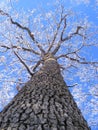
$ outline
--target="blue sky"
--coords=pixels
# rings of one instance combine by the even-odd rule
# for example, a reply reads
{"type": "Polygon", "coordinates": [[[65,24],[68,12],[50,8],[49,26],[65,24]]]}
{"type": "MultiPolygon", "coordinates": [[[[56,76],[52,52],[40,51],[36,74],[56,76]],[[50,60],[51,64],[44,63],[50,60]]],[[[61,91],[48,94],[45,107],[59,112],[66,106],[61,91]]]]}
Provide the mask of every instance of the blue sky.
{"type": "MultiPolygon", "coordinates": [[[[63,3],[65,3],[65,7],[68,8],[69,8],[76,12],[81,12],[85,15],[83,16],[87,15],[87,16],[91,23],[92,21],[97,27],[98,25],[98,11],[96,12],[94,9],[96,8],[93,6],[97,5],[95,4],[95,0],[93,1],[94,0],[90,0],[90,2],[91,3],[87,2],[88,3],[86,4],[85,4],[86,2],[82,2],[85,1],[89,1],[89,0],[79,0],[81,1],[80,4],[76,4],[76,2],[73,2],[78,0],[71,0],[71,2],[68,1],[70,0],[67,0],[63,3]]],[[[48,2],[50,5],[51,5],[55,3],[55,0],[43,0],[39,1],[41,0],[37,0],[31,1],[33,0],[28,0],[22,1],[24,0],[19,0],[18,4],[17,5],[13,4],[13,8],[14,6],[16,10],[19,11],[20,11],[21,7],[22,8],[25,10],[32,9],[36,9],[34,8],[38,9],[42,9],[41,8],[48,10],[47,9],[51,10],[49,9],[51,8],[47,8],[48,3],[47,5],[48,2]]],[[[94,47],[92,47],[88,50],[93,53],[91,53],[92,57],[98,60],[98,48],[94,47]]],[[[96,6],[97,8],[98,9],[98,5],[96,6]]],[[[64,0],[60,0],[62,1],[64,0]]]]}
{"type": "MultiPolygon", "coordinates": [[[[90,3],[88,2],[89,0],[80,0],[81,2],[77,4],[76,5],[76,1],[79,1],[77,0],[70,0],[72,2],[68,2],[70,1],[68,0],[65,0],[64,5],[66,9],[69,8],[76,12],[76,13],[81,12],[83,14],[83,18],[85,16],[87,16],[89,21],[92,22],[93,22],[94,25],[98,26],[98,5],[95,4],[95,1],[91,0],[90,1],[90,3]],[[97,13],[95,10],[97,6],[97,13]],[[85,1],[87,1],[86,5],[85,2],[85,1]]],[[[32,9],[36,9],[40,10],[42,8],[46,10],[52,10],[52,6],[48,6],[50,7],[48,9],[47,6],[48,5],[50,4],[51,5],[56,2],[54,1],[56,0],[23,0],[25,1],[21,0],[17,0],[19,1],[15,4],[13,1],[15,0],[11,0],[12,2],[12,7],[16,10],[18,11],[16,12],[21,12],[21,9],[28,10],[32,9]]],[[[92,57],[92,59],[96,59],[98,62],[98,47],[93,47],[89,48],[89,50],[86,50],[89,52],[89,56],[88,54],[87,57],[88,59],[92,57]]],[[[98,130],[98,127],[92,127],[92,130],[98,130]]],[[[4,0],[0,0],[3,1],[4,3],[4,0]]],[[[96,38],[98,39],[97,35],[96,38]]],[[[87,116],[86,119],[88,118],[87,116]]],[[[64,0],[60,0],[62,1],[64,0]]],[[[1,67],[0,69],[2,69],[1,67]]]]}

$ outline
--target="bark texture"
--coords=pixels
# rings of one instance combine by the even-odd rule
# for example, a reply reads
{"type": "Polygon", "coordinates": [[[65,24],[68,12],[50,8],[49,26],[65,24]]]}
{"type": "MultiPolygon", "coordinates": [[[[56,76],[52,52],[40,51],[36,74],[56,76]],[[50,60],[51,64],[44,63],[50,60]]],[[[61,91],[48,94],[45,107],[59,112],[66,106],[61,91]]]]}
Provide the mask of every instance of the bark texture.
{"type": "Polygon", "coordinates": [[[0,130],[90,130],[90,129],[87,124],[76,104],[65,83],[62,76],[61,77],[59,66],[56,60],[52,57],[46,57],[44,60],[44,64],[42,68],[37,72],[34,75],[25,85],[20,91],[14,98],[4,109],[0,114],[0,130]]]}

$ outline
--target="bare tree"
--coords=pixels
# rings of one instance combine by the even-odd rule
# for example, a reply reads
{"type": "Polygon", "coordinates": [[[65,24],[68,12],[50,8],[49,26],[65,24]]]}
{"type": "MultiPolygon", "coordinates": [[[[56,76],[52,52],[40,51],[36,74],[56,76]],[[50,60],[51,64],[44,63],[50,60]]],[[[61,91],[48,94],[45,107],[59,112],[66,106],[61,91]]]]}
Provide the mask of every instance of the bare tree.
{"type": "Polygon", "coordinates": [[[79,78],[81,83],[84,79],[87,84],[92,86],[92,83],[96,83],[98,76],[98,61],[94,60],[90,58],[87,58],[86,53],[87,50],[92,47],[96,47],[98,46],[96,41],[95,41],[94,37],[96,38],[98,34],[97,27],[94,28],[92,32],[92,28],[89,24],[89,22],[85,22],[85,18],[79,21],[77,19],[76,14],[75,14],[71,11],[65,10],[65,8],[61,5],[59,5],[57,9],[54,10],[54,12],[48,11],[50,12],[45,12],[45,14],[38,14],[37,13],[36,18],[33,10],[26,15],[20,18],[19,19],[19,14],[16,14],[16,12],[11,13],[7,12],[2,9],[0,9],[0,15],[1,19],[0,22],[1,26],[0,33],[0,48],[1,58],[0,60],[2,61],[1,65],[3,64],[5,68],[4,67],[4,72],[2,71],[0,78],[1,81],[9,83],[9,86],[15,86],[15,84],[17,89],[18,87],[16,86],[24,85],[24,80],[25,82],[35,74],[44,64],[45,59],[43,58],[48,54],[52,54],[58,62],[63,75],[65,79],[65,81],[69,82],[68,86],[72,88],[73,94],[74,92],[77,97],[81,98],[83,97],[82,102],[85,100],[86,101],[89,96],[92,95],[94,100],[96,96],[95,92],[98,88],[97,84],[96,87],[91,89],[89,85],[87,93],[81,93],[81,88],[86,89],[83,87],[79,87],[82,85],[78,83],[76,83],[79,78]],[[75,92],[75,91],[78,92],[78,97],[75,92]],[[78,78],[76,81],[73,79],[78,78]],[[8,77],[9,75],[9,79],[8,81],[8,77]],[[94,89],[91,91],[89,90],[94,89]],[[94,80],[91,79],[94,78],[94,80]],[[5,74],[5,79],[4,77],[5,74]]]}

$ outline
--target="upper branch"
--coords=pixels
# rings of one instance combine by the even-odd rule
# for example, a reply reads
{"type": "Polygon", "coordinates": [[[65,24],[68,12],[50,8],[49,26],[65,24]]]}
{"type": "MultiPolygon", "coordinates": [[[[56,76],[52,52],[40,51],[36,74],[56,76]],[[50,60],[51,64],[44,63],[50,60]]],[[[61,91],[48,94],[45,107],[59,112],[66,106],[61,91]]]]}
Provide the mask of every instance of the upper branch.
{"type": "Polygon", "coordinates": [[[81,64],[85,64],[96,65],[94,66],[98,67],[98,62],[94,61],[96,62],[91,61],[87,61],[83,58],[78,57],[80,58],[80,59],[70,57],[69,55],[70,53],[66,54],[63,54],[57,57],[56,59],[58,59],[62,57],[64,57],[72,61],[74,61],[81,64]],[[80,60],[81,58],[82,60],[80,60]]]}
{"type": "Polygon", "coordinates": [[[40,55],[40,54],[33,49],[31,48],[20,47],[13,45],[11,47],[4,45],[0,45],[0,47],[2,47],[6,49],[6,50],[13,49],[23,49],[25,51],[31,52],[35,54],[40,55]]]}
{"type": "Polygon", "coordinates": [[[85,38],[85,36],[79,33],[80,30],[84,28],[81,26],[77,26],[77,27],[76,31],[72,33],[68,36],[64,38],[63,39],[64,32],[66,28],[67,23],[66,25],[66,20],[65,18],[64,25],[64,26],[62,30],[60,40],[57,45],[53,52],[51,52],[55,55],[60,48],[62,43],[70,39],[74,36],[76,35],[80,35],[80,36],[85,38]]]}
{"type": "Polygon", "coordinates": [[[41,45],[39,43],[35,38],[33,33],[32,33],[28,27],[23,26],[19,23],[14,21],[11,16],[7,13],[3,12],[5,11],[0,10],[0,14],[3,15],[8,16],[6,17],[10,17],[9,18],[11,22],[11,23],[15,25],[23,30],[27,31],[29,35],[33,41],[35,44],[36,42],[37,47],[40,49],[41,53],[43,53],[44,55],[45,52],[41,45]]]}
{"type": "Polygon", "coordinates": [[[49,45],[48,52],[49,52],[53,46],[54,43],[56,39],[60,29],[63,21],[66,21],[66,18],[68,14],[65,14],[63,17],[63,10],[62,8],[61,17],[59,23],[57,23],[57,28],[52,41],[50,47],[49,45]]]}
{"type": "MultiPolygon", "coordinates": [[[[73,36],[78,34],[79,35],[83,37],[85,36],[79,33],[80,29],[84,29],[83,28],[82,26],[77,26],[77,28],[75,32],[70,34],[70,35],[64,38],[63,37],[64,31],[62,31],[61,36],[61,42],[63,42],[72,38],[73,36]]],[[[63,30],[64,30],[64,29],[63,28],[63,30]]]]}

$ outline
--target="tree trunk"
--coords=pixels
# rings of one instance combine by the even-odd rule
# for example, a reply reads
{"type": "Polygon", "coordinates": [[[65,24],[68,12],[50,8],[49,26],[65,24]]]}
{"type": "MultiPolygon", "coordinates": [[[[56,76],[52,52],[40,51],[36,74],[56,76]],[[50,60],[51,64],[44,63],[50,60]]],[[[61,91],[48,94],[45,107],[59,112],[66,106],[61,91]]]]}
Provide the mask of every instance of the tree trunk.
{"type": "Polygon", "coordinates": [[[34,75],[25,85],[20,91],[14,98],[4,109],[0,114],[0,130],[90,130],[90,129],[87,124],[76,104],[65,83],[62,76],[61,75],[59,66],[56,60],[52,58],[47,59],[49,60],[45,60],[43,67],[37,72],[34,75]]]}

